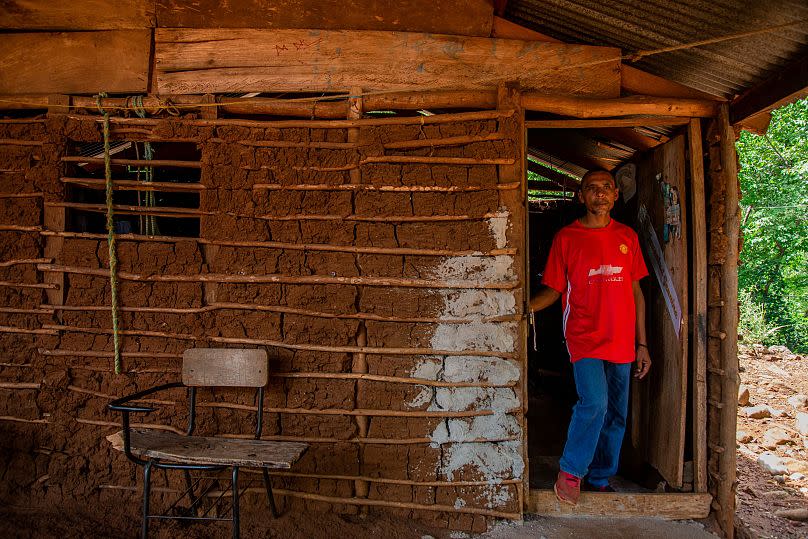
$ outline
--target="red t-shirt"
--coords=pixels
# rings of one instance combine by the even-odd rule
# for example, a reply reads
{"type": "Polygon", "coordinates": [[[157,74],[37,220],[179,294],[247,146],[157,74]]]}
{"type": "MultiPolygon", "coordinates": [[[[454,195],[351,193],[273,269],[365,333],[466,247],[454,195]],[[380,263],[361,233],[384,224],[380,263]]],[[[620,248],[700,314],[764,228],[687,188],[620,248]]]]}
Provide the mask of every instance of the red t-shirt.
{"type": "Polygon", "coordinates": [[[635,329],[636,315],[632,283],[648,275],[636,233],[630,228],[612,219],[605,228],[586,228],[577,221],[561,229],[554,238],[541,283],[562,294],[563,322],[565,337],[572,362],[585,358],[595,358],[616,363],[629,363],[635,360],[635,329]]]}

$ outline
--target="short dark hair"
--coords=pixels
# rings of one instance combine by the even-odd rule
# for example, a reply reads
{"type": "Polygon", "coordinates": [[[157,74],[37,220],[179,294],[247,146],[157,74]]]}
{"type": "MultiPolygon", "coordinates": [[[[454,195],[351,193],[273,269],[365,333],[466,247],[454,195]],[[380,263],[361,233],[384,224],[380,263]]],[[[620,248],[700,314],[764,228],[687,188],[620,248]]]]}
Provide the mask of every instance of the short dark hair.
{"type": "Polygon", "coordinates": [[[615,187],[616,187],[616,181],[614,175],[609,171],[605,169],[593,169],[586,172],[582,178],[580,184],[581,188],[583,188],[587,180],[593,176],[599,174],[605,174],[609,176],[612,180],[615,187]]]}

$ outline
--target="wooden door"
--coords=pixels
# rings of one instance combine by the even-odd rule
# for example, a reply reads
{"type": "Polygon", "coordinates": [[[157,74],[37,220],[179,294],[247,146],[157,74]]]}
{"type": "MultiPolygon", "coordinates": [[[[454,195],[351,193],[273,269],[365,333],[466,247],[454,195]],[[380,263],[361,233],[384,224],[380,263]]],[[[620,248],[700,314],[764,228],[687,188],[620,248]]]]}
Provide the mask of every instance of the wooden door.
{"type": "Polygon", "coordinates": [[[646,323],[652,367],[645,380],[632,382],[632,442],[641,455],[674,487],[682,487],[685,434],[687,385],[688,310],[688,241],[686,225],[686,139],[682,134],[643,156],[637,163],[637,229],[650,276],[641,282],[646,301],[646,323]]]}

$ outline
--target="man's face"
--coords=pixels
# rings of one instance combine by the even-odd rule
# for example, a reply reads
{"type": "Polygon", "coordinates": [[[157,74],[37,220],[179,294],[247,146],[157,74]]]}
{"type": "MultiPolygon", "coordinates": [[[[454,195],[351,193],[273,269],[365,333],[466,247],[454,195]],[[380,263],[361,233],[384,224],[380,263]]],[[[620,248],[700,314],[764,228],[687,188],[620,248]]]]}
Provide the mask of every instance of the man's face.
{"type": "Polygon", "coordinates": [[[615,203],[619,194],[613,178],[609,173],[603,172],[590,175],[583,183],[579,195],[580,201],[585,205],[588,212],[597,215],[608,215],[615,203]]]}

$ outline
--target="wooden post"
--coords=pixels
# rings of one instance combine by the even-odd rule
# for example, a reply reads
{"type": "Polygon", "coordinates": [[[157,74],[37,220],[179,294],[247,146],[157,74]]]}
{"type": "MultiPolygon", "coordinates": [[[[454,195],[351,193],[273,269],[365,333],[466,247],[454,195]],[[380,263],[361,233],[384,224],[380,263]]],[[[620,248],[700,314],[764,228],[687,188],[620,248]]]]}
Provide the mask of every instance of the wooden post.
{"type": "Polygon", "coordinates": [[[720,136],[720,156],[726,192],[723,208],[724,232],[727,243],[727,252],[721,268],[721,296],[724,303],[721,316],[721,329],[727,336],[721,342],[721,366],[723,370],[720,442],[724,449],[719,456],[719,467],[721,479],[717,493],[720,506],[719,521],[728,539],[733,539],[736,496],[736,452],[737,398],[739,381],[738,370],[738,275],[740,220],[737,154],[735,148],[735,133],[729,121],[729,106],[725,103],[720,106],[718,118],[718,129],[720,136]]]}
{"type": "MultiPolygon", "coordinates": [[[[362,89],[354,86],[351,90],[347,118],[349,120],[362,118],[363,108],[362,89]]],[[[353,353],[352,372],[366,374],[368,370],[366,354],[362,352],[353,353]]],[[[365,416],[355,416],[358,438],[367,438],[370,418],[365,416]]],[[[360,498],[367,498],[369,491],[369,485],[367,481],[356,479],[354,483],[355,487],[355,497],[360,498]]],[[[361,347],[367,346],[367,329],[363,319],[359,324],[356,339],[356,346],[361,347]]],[[[361,127],[354,127],[347,130],[347,143],[359,143],[361,127]]],[[[357,185],[362,183],[362,172],[360,166],[349,170],[351,184],[357,185]]],[[[357,379],[354,385],[355,397],[355,405],[359,392],[361,381],[357,379]]],[[[357,196],[354,191],[352,197],[357,196]]],[[[360,454],[360,463],[363,458],[360,454]]],[[[361,287],[358,291],[361,295],[361,287]]],[[[360,156],[356,155],[357,161],[360,156]]],[[[367,511],[363,506],[362,510],[367,511]]],[[[363,447],[358,450],[363,451],[363,447]]]]}
{"type": "Polygon", "coordinates": [[[737,165],[734,132],[729,122],[728,106],[724,104],[720,107],[718,117],[711,121],[708,132],[710,172],[709,211],[707,352],[707,394],[708,489],[714,498],[713,505],[719,524],[728,539],[734,538],[736,472],[736,438],[738,371],[737,346],[737,283],[739,224],[737,165]]]}
{"type": "Polygon", "coordinates": [[[692,118],[688,127],[689,156],[691,191],[691,227],[692,233],[691,256],[692,332],[691,347],[692,369],[693,451],[693,480],[694,492],[701,493],[707,492],[707,442],[706,438],[707,404],[706,372],[707,334],[706,320],[707,312],[707,239],[704,175],[701,123],[699,119],[692,118]]]}
{"type": "MultiPolygon", "coordinates": [[[[521,189],[514,191],[500,191],[501,207],[514,208],[510,218],[513,226],[509,228],[508,243],[517,249],[517,254],[513,264],[521,286],[515,290],[517,295],[516,302],[521,312],[516,350],[520,368],[519,385],[514,389],[520,397],[522,406],[522,414],[518,419],[522,432],[522,454],[524,461],[522,492],[530,492],[529,451],[527,425],[528,397],[527,384],[528,368],[527,364],[528,358],[527,348],[528,334],[527,316],[530,293],[529,289],[527,248],[528,242],[527,180],[526,169],[527,135],[520,91],[501,84],[498,89],[497,100],[497,110],[515,110],[514,115],[500,122],[499,130],[514,138],[514,147],[517,154],[514,164],[498,165],[498,183],[519,182],[521,189]],[[522,298],[517,296],[521,290],[522,298]],[[515,201],[510,197],[519,197],[515,201]]],[[[527,509],[527,499],[523,496],[520,512],[524,513],[527,509]]]]}

